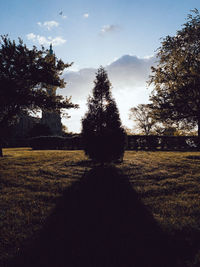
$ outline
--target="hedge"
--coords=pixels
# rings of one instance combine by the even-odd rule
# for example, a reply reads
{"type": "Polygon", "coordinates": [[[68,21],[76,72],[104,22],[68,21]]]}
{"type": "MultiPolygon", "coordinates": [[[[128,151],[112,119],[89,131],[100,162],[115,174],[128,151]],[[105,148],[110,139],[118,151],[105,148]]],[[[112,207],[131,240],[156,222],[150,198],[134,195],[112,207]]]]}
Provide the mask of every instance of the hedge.
{"type": "MultiPolygon", "coordinates": [[[[174,151],[198,151],[198,136],[156,136],[128,135],[126,145],[126,150],[153,150],[174,151]]],[[[43,136],[31,138],[29,143],[32,149],[57,149],[76,150],[83,149],[82,139],[80,135],[75,135],[71,137],[49,136],[43,136]]]]}
{"type": "Polygon", "coordinates": [[[53,136],[44,136],[34,137],[30,139],[29,143],[32,149],[38,150],[49,149],[47,150],[65,149],[72,150],[77,149],[81,149],[82,147],[81,140],[80,136],[76,135],[76,136],[69,137],[53,136]]]}
{"type": "Polygon", "coordinates": [[[64,138],[59,136],[40,136],[38,137],[34,137],[30,139],[30,145],[32,148],[33,149],[40,149],[38,150],[47,149],[63,149],[64,145],[64,138]]]}

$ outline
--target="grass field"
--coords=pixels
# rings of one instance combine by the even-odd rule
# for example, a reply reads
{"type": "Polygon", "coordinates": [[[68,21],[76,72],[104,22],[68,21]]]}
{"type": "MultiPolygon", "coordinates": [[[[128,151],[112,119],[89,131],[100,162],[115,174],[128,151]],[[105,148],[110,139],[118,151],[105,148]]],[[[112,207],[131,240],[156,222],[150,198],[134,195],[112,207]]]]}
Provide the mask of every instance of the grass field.
{"type": "MultiPolygon", "coordinates": [[[[4,150],[4,157],[0,159],[0,206],[1,210],[0,217],[1,238],[0,245],[0,267],[16,254],[20,248],[34,238],[42,227],[46,219],[51,213],[65,189],[81,178],[84,173],[92,168],[93,164],[85,157],[83,151],[33,151],[29,148],[10,148],[4,150]]],[[[200,190],[200,152],[143,152],[127,151],[124,158],[124,162],[116,165],[129,179],[134,189],[139,195],[142,201],[150,211],[155,219],[164,231],[176,239],[187,241],[196,253],[190,258],[180,258],[180,266],[200,266],[200,190]]]]}

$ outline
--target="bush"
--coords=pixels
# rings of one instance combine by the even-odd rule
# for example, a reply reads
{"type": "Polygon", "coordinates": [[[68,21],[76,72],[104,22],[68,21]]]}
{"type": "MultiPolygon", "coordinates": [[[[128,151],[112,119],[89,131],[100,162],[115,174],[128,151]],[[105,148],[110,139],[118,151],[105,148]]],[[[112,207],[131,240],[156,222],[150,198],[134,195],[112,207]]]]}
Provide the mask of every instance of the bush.
{"type": "Polygon", "coordinates": [[[109,131],[105,129],[100,133],[92,134],[87,136],[83,136],[83,144],[85,152],[86,155],[90,158],[96,161],[101,162],[108,162],[120,160],[123,158],[124,153],[125,139],[125,134],[122,128],[119,129],[114,131],[109,131]]]}
{"type": "Polygon", "coordinates": [[[57,136],[38,136],[40,137],[35,137],[30,139],[30,145],[32,149],[36,149],[40,150],[47,149],[63,149],[65,144],[65,138],[57,136]]]}
{"type": "Polygon", "coordinates": [[[66,137],[64,139],[64,148],[69,150],[73,150],[82,149],[83,145],[82,147],[82,143],[81,136],[79,135],[74,135],[66,137]]]}

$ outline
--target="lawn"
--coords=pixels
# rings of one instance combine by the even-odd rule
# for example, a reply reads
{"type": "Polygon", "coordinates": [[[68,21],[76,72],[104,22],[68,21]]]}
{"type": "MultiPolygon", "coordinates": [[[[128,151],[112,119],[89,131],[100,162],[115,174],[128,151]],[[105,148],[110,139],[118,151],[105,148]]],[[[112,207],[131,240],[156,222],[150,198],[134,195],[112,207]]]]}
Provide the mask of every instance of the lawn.
{"type": "MultiPolygon", "coordinates": [[[[1,209],[0,218],[1,233],[0,250],[0,266],[2,266],[11,258],[25,245],[37,235],[44,224],[45,220],[52,212],[63,192],[75,182],[82,178],[83,174],[91,169],[93,165],[84,155],[83,151],[33,151],[29,148],[10,148],[3,151],[4,157],[0,159],[0,183],[1,197],[0,205],[1,209]]],[[[124,158],[124,162],[116,165],[129,179],[134,189],[139,195],[144,204],[164,231],[175,240],[179,239],[188,242],[196,253],[192,258],[183,257],[179,266],[200,266],[200,246],[199,242],[200,234],[200,185],[199,181],[200,177],[200,152],[143,152],[127,151],[124,158]]]]}

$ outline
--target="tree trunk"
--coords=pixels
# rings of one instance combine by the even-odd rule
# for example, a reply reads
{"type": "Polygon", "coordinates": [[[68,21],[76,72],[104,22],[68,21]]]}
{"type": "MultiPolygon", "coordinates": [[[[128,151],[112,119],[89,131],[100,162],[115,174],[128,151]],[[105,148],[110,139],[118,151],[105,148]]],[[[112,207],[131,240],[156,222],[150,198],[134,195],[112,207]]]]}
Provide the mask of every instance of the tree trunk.
{"type": "Polygon", "coordinates": [[[3,157],[3,152],[1,144],[0,145],[0,157],[3,157]]]}
{"type": "Polygon", "coordinates": [[[197,143],[198,147],[198,150],[200,150],[200,115],[198,118],[198,145],[197,143]]]}

